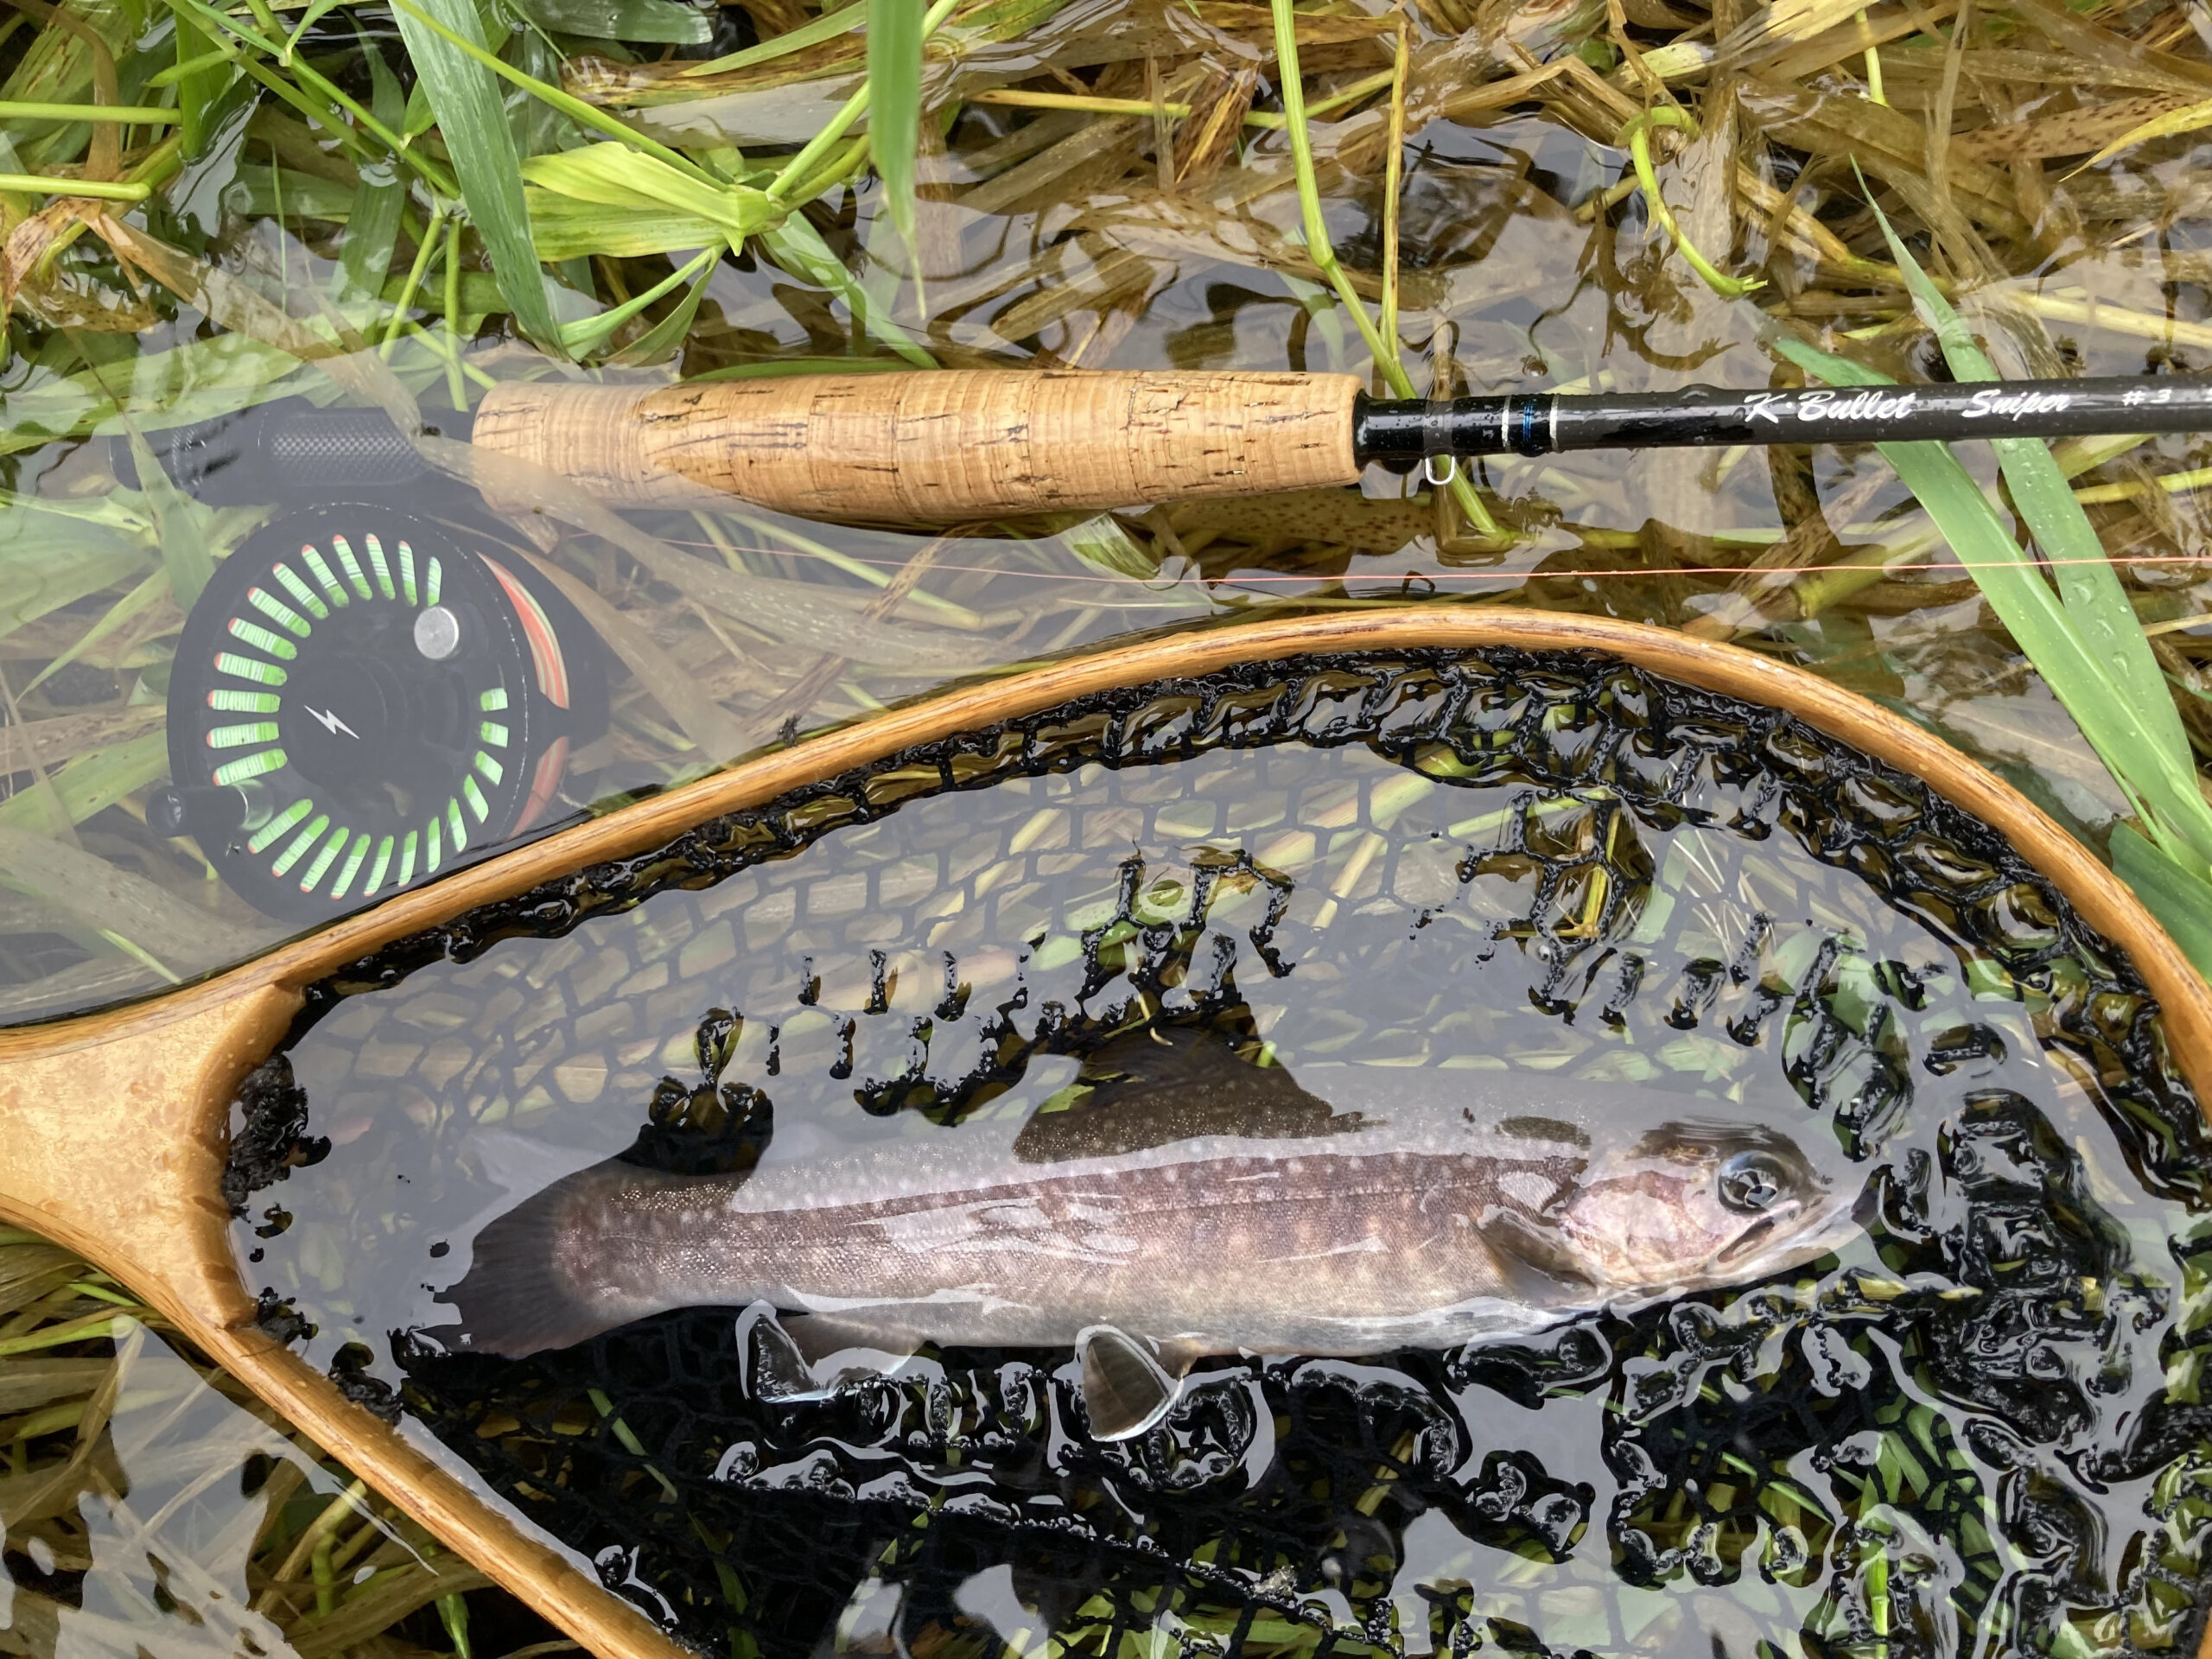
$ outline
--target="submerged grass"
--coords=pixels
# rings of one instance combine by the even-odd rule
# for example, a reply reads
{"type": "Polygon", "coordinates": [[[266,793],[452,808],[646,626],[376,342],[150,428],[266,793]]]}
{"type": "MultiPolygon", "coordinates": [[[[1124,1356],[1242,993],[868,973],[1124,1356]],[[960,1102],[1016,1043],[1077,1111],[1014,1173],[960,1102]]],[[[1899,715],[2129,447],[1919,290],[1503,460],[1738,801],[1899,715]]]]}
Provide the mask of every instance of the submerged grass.
{"type": "Polygon", "coordinates": [[[0,1232],[0,1503],[7,1530],[11,1597],[0,1651],[39,1659],[60,1650],[129,1655],[151,1641],[169,1653],[275,1652],[310,1659],[347,1651],[366,1659],[404,1659],[446,1650],[467,1659],[575,1650],[376,1496],[179,1338],[112,1281],[60,1248],[12,1230],[0,1232]]]}

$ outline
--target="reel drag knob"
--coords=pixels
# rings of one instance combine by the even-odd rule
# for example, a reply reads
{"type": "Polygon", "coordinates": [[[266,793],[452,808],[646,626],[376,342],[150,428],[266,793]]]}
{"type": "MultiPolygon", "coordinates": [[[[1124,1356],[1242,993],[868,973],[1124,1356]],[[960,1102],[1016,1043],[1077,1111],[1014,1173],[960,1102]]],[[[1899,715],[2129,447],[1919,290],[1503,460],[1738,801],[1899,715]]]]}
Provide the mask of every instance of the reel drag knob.
{"type": "Polygon", "coordinates": [[[548,817],[574,750],[606,729],[605,671],[596,635],[524,557],[495,543],[464,546],[446,528],[386,506],[346,503],[282,518],[258,531],[217,569],[186,623],[171,677],[168,732],[172,785],[149,800],[148,822],[161,833],[191,836],[232,890],[270,915],[311,925],[407,888],[528,831],[548,817]]]}

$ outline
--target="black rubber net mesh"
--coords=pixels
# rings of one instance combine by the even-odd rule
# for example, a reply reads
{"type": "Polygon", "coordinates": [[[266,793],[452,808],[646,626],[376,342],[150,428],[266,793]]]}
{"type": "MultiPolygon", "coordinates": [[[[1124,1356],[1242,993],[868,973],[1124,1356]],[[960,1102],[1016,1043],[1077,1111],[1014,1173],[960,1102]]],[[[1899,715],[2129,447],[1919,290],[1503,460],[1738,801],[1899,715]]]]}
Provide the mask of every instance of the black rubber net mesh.
{"type": "Polygon", "coordinates": [[[289,1046],[241,1096],[231,1188],[268,1324],[377,1408],[432,1433],[508,1503],[701,1651],[747,1655],[1599,1653],[1878,1655],[2193,1652],[2212,1485],[2201,1120],[2136,971],[1993,832],[1909,778],[1786,716],[1592,656],[1496,651],[1315,658],[1114,691],[899,754],[407,940],[317,987],[289,1046]],[[821,1402],[763,1401],[745,1315],[690,1308],[520,1362],[452,1353],[439,1332],[456,1242],[508,1201],[471,1137],[584,1125],[631,1160],[684,1172],[743,1172],[777,1133],[961,1122],[1035,1067],[1059,1064],[1072,1080],[1032,1128],[1096,1148],[1129,1032],[1185,1027],[1246,1059],[1562,1070],[1718,1103],[1791,1090],[1864,1168],[1866,1237],[1780,1281],[1573,1319],[1531,1338],[1382,1358],[1206,1360],[1159,1428],[1112,1446],[1071,1431],[1068,1353],[944,1349],[821,1402]]]}

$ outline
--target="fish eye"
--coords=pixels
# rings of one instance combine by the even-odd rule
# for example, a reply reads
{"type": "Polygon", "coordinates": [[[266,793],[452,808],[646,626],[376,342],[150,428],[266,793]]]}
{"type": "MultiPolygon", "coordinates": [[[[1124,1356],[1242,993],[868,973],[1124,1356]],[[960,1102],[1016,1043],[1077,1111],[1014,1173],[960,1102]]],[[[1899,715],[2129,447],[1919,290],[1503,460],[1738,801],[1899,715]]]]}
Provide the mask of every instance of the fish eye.
{"type": "Polygon", "coordinates": [[[1785,1173],[1778,1160],[1767,1153],[1749,1151],[1735,1154],[1723,1163],[1718,1173],[1718,1189],[1722,1203],[1731,1209],[1752,1214],[1768,1209],[1783,1195],[1785,1173]]]}

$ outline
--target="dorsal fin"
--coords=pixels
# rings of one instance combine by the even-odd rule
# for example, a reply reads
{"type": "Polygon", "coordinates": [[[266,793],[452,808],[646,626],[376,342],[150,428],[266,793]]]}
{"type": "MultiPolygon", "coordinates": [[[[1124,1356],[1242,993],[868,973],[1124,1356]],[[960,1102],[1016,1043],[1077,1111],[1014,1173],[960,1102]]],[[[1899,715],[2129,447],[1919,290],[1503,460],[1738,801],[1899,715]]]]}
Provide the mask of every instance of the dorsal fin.
{"type": "Polygon", "coordinates": [[[1225,1039],[1188,1027],[1155,1028],[1147,1027],[1119,1036],[1087,1056],[1086,1070],[1113,1071],[1147,1084],[1179,1084],[1227,1077],[1243,1077],[1255,1069],[1237,1059],[1225,1039]]]}
{"type": "Polygon", "coordinates": [[[1308,1092],[1281,1065],[1261,1066],[1238,1058],[1225,1035],[1187,1028],[1127,1033],[1089,1055],[1084,1067],[1087,1075],[1106,1074],[1077,1104],[1031,1117],[1014,1141],[1014,1156],[1025,1164],[1050,1164],[1139,1153],[1186,1140],[1224,1136],[1273,1141],[1325,1135],[1365,1128],[1358,1114],[1333,1115],[1328,1103],[1308,1092]]]}

